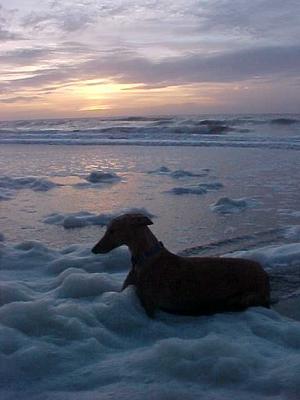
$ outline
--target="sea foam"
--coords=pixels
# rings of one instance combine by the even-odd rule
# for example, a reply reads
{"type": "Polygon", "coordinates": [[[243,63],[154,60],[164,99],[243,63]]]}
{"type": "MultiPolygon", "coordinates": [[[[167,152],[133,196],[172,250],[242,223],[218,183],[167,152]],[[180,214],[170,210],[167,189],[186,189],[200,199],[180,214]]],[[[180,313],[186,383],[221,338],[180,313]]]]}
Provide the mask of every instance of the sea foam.
{"type": "Polygon", "coordinates": [[[99,171],[92,171],[86,178],[87,181],[91,183],[113,183],[118,181],[121,179],[117,174],[113,172],[99,171]]]}
{"type": "MultiPolygon", "coordinates": [[[[123,247],[105,255],[92,255],[91,246],[74,245],[61,249],[54,249],[37,242],[23,242],[17,245],[1,244],[0,251],[1,298],[0,313],[0,349],[1,399],[38,399],[41,395],[56,399],[83,399],[120,397],[133,400],[142,398],[149,399],[183,398],[192,399],[196,397],[251,400],[295,398],[300,389],[299,377],[300,359],[300,323],[281,316],[271,309],[253,308],[244,312],[217,314],[210,316],[189,317],[177,316],[159,312],[153,321],[147,317],[132,286],[120,293],[121,285],[130,267],[130,258],[127,250],[123,247]]],[[[300,255],[300,243],[291,245],[263,248],[243,253],[243,256],[259,260],[272,269],[279,262],[293,263],[300,255]]]]}
{"type": "Polygon", "coordinates": [[[56,187],[59,185],[45,178],[34,177],[28,176],[30,177],[16,177],[0,176],[0,188],[16,190],[26,189],[30,189],[36,191],[47,191],[56,187]]]}
{"type": "Polygon", "coordinates": [[[146,215],[151,218],[155,216],[144,208],[126,208],[128,209],[123,209],[116,212],[99,214],[99,215],[89,212],[83,211],[75,213],[66,213],[68,214],[60,213],[53,213],[47,216],[43,220],[43,222],[52,225],[58,225],[62,226],[66,229],[81,228],[92,225],[97,225],[104,226],[108,224],[111,220],[125,213],[140,213],[146,215]]]}

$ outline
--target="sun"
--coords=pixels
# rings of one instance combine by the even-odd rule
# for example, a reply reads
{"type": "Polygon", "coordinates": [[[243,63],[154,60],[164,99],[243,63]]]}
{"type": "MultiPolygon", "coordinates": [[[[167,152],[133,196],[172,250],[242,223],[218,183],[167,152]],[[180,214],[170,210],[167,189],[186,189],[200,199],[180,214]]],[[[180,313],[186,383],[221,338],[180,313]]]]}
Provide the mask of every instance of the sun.
{"type": "Polygon", "coordinates": [[[118,83],[108,80],[99,80],[95,79],[91,80],[82,81],[76,85],[73,89],[75,95],[80,97],[86,100],[106,100],[114,97],[121,94],[124,91],[132,90],[141,86],[141,84],[134,84],[118,83]]]}

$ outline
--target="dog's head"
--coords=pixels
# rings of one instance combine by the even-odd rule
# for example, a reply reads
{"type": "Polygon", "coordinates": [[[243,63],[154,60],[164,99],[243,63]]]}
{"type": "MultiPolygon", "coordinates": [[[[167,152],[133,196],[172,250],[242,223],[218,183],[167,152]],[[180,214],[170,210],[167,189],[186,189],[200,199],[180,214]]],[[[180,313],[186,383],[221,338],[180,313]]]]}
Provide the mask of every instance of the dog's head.
{"type": "Polygon", "coordinates": [[[106,253],[122,245],[128,245],[134,238],[136,234],[138,229],[145,226],[153,224],[149,217],[143,214],[135,213],[128,213],[115,218],[108,225],[106,231],[104,235],[97,244],[93,247],[92,252],[96,254],[101,253],[106,253]]]}

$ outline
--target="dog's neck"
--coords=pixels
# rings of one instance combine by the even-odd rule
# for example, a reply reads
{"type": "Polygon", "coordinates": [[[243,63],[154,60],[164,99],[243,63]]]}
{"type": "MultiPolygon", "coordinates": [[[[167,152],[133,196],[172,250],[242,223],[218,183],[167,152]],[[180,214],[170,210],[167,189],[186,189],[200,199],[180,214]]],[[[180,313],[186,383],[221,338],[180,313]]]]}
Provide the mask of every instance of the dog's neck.
{"type": "Polygon", "coordinates": [[[148,227],[141,227],[136,231],[136,236],[128,245],[129,249],[131,253],[133,264],[137,264],[140,261],[146,259],[146,258],[156,254],[162,246],[162,245],[150,230],[148,227]]]}

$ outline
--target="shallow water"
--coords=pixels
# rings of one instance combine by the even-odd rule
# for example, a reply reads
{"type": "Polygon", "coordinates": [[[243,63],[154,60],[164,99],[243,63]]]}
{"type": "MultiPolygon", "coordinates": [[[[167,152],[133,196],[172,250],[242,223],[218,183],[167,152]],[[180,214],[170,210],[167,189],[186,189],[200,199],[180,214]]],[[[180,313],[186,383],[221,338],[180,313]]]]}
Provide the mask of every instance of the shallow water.
{"type": "Polygon", "coordinates": [[[75,146],[8,145],[0,147],[0,169],[3,176],[16,177],[36,176],[59,185],[55,187],[41,192],[28,187],[18,188],[3,187],[2,190],[10,190],[11,200],[1,201],[1,230],[9,241],[38,240],[51,245],[63,246],[69,244],[96,240],[104,229],[98,226],[89,226],[83,229],[66,229],[44,223],[45,218],[52,213],[68,214],[82,211],[97,214],[116,212],[124,208],[143,207],[156,216],[153,230],[166,245],[174,251],[235,237],[296,225],[300,218],[294,215],[299,209],[300,200],[299,183],[300,159],[296,151],[220,148],[107,146],[75,146]],[[221,198],[236,200],[243,199],[254,205],[250,207],[237,208],[233,213],[215,213],[211,207],[221,198]],[[121,181],[93,184],[85,179],[91,171],[112,171],[120,177],[121,181]],[[191,193],[176,195],[171,191],[175,188],[192,189],[191,193]],[[156,171],[163,166],[168,167],[167,172],[156,171]],[[197,176],[182,174],[183,170],[197,176]],[[203,190],[203,184],[212,188],[203,190]],[[199,193],[192,193],[196,189],[200,189],[199,193]],[[181,170],[181,174],[173,174],[181,170]]]}

